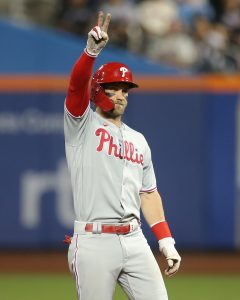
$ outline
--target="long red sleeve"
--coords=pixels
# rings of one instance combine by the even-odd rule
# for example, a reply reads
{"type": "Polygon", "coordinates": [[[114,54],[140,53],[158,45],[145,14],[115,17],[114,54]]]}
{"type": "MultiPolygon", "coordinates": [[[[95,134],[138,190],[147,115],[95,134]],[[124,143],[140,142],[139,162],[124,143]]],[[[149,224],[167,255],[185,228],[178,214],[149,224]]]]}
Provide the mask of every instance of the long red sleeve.
{"type": "Polygon", "coordinates": [[[84,52],[77,61],[74,66],[71,74],[66,100],[66,106],[68,111],[74,116],[79,117],[83,115],[87,108],[89,104],[90,98],[90,83],[93,67],[95,60],[95,58],[89,56],[84,52]]]}

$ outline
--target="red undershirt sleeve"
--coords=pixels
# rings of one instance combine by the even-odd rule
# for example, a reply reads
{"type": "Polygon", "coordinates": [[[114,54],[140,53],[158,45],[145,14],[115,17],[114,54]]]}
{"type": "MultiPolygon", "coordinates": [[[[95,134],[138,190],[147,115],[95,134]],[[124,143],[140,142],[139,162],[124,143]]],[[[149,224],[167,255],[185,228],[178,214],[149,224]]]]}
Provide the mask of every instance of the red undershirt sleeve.
{"type": "Polygon", "coordinates": [[[88,56],[84,51],[83,53],[77,61],[74,66],[71,74],[70,79],[66,100],[66,108],[73,116],[77,117],[81,117],[84,113],[89,105],[90,99],[90,86],[93,67],[96,58],[88,56]]]}

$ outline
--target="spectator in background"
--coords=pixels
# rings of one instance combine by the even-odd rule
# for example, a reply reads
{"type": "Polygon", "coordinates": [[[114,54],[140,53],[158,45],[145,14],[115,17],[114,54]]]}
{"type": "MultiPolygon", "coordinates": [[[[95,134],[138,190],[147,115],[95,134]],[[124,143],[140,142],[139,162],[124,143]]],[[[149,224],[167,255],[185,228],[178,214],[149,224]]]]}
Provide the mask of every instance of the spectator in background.
{"type": "Polygon", "coordinates": [[[89,28],[89,24],[91,24],[93,16],[94,15],[91,10],[91,5],[90,1],[86,0],[62,0],[62,3],[61,8],[58,14],[57,21],[57,27],[75,34],[79,35],[83,35],[87,34],[89,28]]]}
{"type": "Polygon", "coordinates": [[[138,5],[139,22],[142,28],[144,37],[144,42],[143,40],[145,54],[153,59],[175,66],[184,68],[189,67],[194,63],[195,63],[197,50],[196,49],[192,37],[187,33],[185,28],[180,19],[178,7],[175,1],[163,0],[147,0],[149,1],[144,1],[138,5]]]}
{"type": "Polygon", "coordinates": [[[239,29],[240,27],[240,0],[223,0],[223,12],[221,18],[222,23],[223,23],[231,29],[239,29]]]}
{"type": "Polygon", "coordinates": [[[240,70],[240,28],[235,28],[237,29],[232,30],[230,34],[230,53],[232,57],[234,57],[236,62],[238,71],[240,70]]]}
{"type": "Polygon", "coordinates": [[[178,8],[175,2],[171,0],[147,0],[141,2],[137,7],[137,11],[139,18],[139,22],[146,34],[150,36],[157,37],[165,35],[171,28],[173,24],[179,20],[178,8]]]}
{"type": "Polygon", "coordinates": [[[142,40],[141,51],[150,55],[154,58],[158,56],[158,53],[154,53],[152,48],[156,49],[158,47],[154,44],[158,44],[160,37],[161,39],[169,33],[175,25],[179,21],[178,8],[175,2],[171,0],[147,0],[139,3],[136,8],[136,12],[138,16],[139,25],[142,31],[142,40]]]}
{"type": "Polygon", "coordinates": [[[213,18],[214,11],[213,13],[213,9],[208,0],[175,0],[178,5],[180,18],[183,24],[185,24],[187,27],[191,26],[192,21],[194,16],[200,14],[205,16],[209,19],[213,18]]]}
{"type": "Polygon", "coordinates": [[[155,40],[155,41],[148,50],[148,55],[152,58],[176,67],[192,69],[192,66],[196,63],[197,57],[197,50],[196,45],[192,36],[187,33],[183,25],[179,22],[174,24],[167,34],[155,40]]]}
{"type": "Polygon", "coordinates": [[[194,23],[194,29],[195,41],[197,46],[198,52],[198,58],[195,67],[196,70],[202,72],[233,72],[237,70],[237,63],[235,58],[231,54],[228,47],[229,43],[229,31],[227,27],[223,24],[217,23],[212,24],[206,17],[202,16],[196,16],[194,23]]]}
{"type": "Polygon", "coordinates": [[[34,24],[35,23],[39,24],[43,26],[53,26],[56,15],[56,9],[58,0],[37,0],[39,1],[33,0],[0,0],[0,9],[3,9],[8,16],[10,18],[19,22],[30,23],[34,24]]]}
{"type": "Polygon", "coordinates": [[[111,26],[109,30],[109,34],[112,44],[116,45],[122,48],[130,48],[131,39],[132,35],[132,31],[135,31],[136,36],[139,32],[136,25],[137,20],[135,11],[135,7],[132,1],[128,0],[108,0],[106,1],[99,1],[99,10],[106,11],[111,14],[111,26]]]}
{"type": "Polygon", "coordinates": [[[239,40],[240,32],[240,0],[210,0],[210,1],[215,9],[215,21],[221,24],[225,25],[228,31],[228,44],[227,46],[228,50],[227,52],[230,59],[234,61],[238,72],[240,69],[240,38],[239,40]]]}

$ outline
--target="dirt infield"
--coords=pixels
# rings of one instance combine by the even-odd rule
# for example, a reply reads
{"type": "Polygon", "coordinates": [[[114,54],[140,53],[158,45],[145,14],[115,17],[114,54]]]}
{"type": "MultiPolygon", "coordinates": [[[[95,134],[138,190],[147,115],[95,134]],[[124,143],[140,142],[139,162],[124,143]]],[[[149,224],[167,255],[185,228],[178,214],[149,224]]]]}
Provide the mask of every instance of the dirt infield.
{"type": "MultiPolygon", "coordinates": [[[[0,272],[68,272],[67,257],[67,251],[31,251],[0,251],[0,272]]],[[[181,271],[188,273],[207,273],[205,272],[214,273],[240,273],[240,252],[234,253],[218,253],[212,253],[185,252],[181,253],[182,257],[182,262],[181,271]]],[[[166,265],[165,261],[161,255],[157,253],[156,258],[161,268],[164,269],[166,265]]]]}

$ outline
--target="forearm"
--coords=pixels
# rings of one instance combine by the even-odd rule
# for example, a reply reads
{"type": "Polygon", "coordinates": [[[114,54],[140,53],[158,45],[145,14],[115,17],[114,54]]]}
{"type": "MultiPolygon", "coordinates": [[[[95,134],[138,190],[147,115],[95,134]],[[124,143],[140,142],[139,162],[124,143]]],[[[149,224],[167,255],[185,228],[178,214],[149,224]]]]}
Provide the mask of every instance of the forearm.
{"type": "Polygon", "coordinates": [[[166,258],[168,263],[168,267],[165,271],[166,276],[171,276],[176,273],[179,268],[180,264],[181,258],[176,250],[174,244],[176,243],[172,237],[168,224],[165,220],[164,210],[161,198],[158,192],[156,191],[154,192],[141,194],[141,207],[143,215],[157,239],[159,244],[159,248],[166,258]]]}
{"type": "Polygon", "coordinates": [[[151,193],[144,193],[140,195],[141,199],[141,209],[145,219],[149,225],[150,226],[157,223],[158,222],[163,221],[165,220],[164,211],[161,198],[158,192],[156,191],[155,191],[151,193]]]}
{"type": "Polygon", "coordinates": [[[89,104],[90,98],[90,84],[95,58],[89,56],[84,52],[77,61],[74,66],[71,74],[66,100],[66,106],[69,112],[73,115],[77,117],[82,116],[87,108],[89,104]]]}
{"type": "Polygon", "coordinates": [[[160,195],[158,192],[159,191],[155,191],[151,193],[144,193],[141,197],[141,208],[145,219],[149,225],[151,227],[152,231],[158,240],[168,237],[172,237],[167,221],[166,223],[164,212],[162,201],[160,195]]]}

